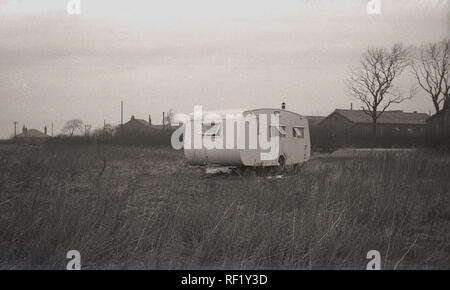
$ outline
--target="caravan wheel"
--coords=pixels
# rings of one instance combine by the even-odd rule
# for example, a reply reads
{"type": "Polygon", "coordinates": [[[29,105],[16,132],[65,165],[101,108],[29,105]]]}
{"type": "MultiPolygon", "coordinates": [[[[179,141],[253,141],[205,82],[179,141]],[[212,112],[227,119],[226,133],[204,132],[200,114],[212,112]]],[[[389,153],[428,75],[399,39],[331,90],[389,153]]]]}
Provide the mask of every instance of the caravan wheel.
{"type": "Polygon", "coordinates": [[[285,166],[286,161],[284,156],[282,155],[281,155],[278,160],[279,166],[284,168],[285,166]]]}
{"type": "Polygon", "coordinates": [[[279,158],[278,163],[279,163],[279,167],[284,173],[286,169],[286,160],[284,156],[282,154],[279,158]]]}

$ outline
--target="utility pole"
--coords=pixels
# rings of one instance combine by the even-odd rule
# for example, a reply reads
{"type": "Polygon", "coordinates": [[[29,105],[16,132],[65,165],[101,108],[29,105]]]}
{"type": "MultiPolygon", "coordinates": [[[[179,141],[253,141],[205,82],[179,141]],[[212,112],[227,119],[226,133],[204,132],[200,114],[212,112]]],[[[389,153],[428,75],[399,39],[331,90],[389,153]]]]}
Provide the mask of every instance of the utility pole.
{"type": "Polygon", "coordinates": [[[165,112],[163,112],[163,121],[162,119],[163,130],[165,127],[165,112]]]}
{"type": "Polygon", "coordinates": [[[53,138],[53,121],[51,124],[51,135],[53,138]]]}
{"type": "Polygon", "coordinates": [[[16,131],[17,123],[19,122],[15,121],[13,122],[14,126],[14,137],[16,137],[17,133],[16,135],[16,131]]]}
{"type": "Polygon", "coordinates": [[[121,126],[123,126],[123,101],[121,101],[121,126]]]}

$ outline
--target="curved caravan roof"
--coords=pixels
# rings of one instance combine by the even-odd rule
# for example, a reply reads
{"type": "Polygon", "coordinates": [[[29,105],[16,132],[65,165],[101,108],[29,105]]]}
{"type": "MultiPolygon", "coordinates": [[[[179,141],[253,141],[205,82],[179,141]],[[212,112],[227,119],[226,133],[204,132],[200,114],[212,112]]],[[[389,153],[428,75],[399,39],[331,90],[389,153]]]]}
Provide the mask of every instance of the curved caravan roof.
{"type": "Polygon", "coordinates": [[[188,116],[192,119],[196,117],[197,116],[203,116],[210,115],[215,114],[213,115],[218,115],[222,118],[226,117],[228,115],[242,115],[247,111],[251,111],[247,109],[229,109],[227,110],[217,110],[205,111],[201,111],[191,112],[188,116]]]}
{"type": "Polygon", "coordinates": [[[289,110],[278,108],[259,108],[257,109],[246,110],[249,111],[273,111],[271,110],[276,111],[280,111],[288,113],[297,115],[301,117],[303,117],[304,116],[300,114],[289,110]]]}
{"type": "Polygon", "coordinates": [[[285,109],[275,108],[255,108],[251,109],[239,109],[217,110],[192,112],[189,115],[192,120],[195,116],[203,116],[215,114],[220,116],[220,118],[224,118],[228,115],[243,115],[247,112],[258,111],[281,111],[297,115],[303,117],[303,116],[298,113],[290,111],[285,109]]]}

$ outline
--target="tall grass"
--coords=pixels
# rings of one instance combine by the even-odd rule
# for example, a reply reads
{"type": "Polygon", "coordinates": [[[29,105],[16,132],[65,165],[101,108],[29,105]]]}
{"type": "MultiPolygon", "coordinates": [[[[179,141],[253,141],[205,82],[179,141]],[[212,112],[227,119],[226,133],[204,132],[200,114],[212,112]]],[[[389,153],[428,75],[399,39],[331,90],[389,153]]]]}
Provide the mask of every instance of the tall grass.
{"type": "Polygon", "coordinates": [[[265,177],[207,176],[202,171],[185,165],[181,153],[167,149],[92,145],[38,147],[18,146],[0,146],[0,267],[24,269],[65,269],[67,250],[80,250],[83,268],[106,269],[204,269],[363,269],[367,263],[366,255],[369,250],[378,250],[381,254],[382,267],[386,269],[449,268],[450,174],[450,158],[425,151],[393,152],[371,152],[344,151],[317,156],[303,167],[297,176],[265,177]]]}

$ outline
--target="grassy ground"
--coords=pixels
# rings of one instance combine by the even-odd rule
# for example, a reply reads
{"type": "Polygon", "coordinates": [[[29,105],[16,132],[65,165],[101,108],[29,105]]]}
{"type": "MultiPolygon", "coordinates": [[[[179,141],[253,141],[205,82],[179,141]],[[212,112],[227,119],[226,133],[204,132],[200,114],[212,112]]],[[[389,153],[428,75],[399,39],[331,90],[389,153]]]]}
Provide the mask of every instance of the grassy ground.
{"type": "Polygon", "coordinates": [[[164,149],[86,145],[73,146],[59,145],[41,147],[2,145],[0,149],[0,269],[65,269],[67,251],[73,249],[81,251],[82,268],[109,269],[125,268],[140,269],[268,269],[364,269],[368,261],[365,256],[369,250],[379,250],[383,269],[450,269],[450,157],[423,151],[359,151],[341,150],[334,153],[317,155],[301,169],[298,175],[279,178],[262,177],[212,176],[184,164],[181,152],[164,149]]]}

